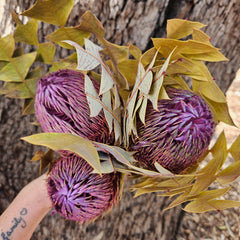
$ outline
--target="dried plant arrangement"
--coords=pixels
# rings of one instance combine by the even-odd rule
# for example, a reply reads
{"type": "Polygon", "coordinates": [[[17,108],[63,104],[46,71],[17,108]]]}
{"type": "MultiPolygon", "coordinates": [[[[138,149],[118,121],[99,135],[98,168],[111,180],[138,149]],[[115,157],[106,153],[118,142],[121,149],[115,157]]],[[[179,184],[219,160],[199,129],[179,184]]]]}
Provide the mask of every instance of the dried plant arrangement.
{"type": "Polygon", "coordinates": [[[0,93],[11,98],[18,98],[23,100],[22,114],[34,114],[44,132],[28,136],[22,136],[23,140],[33,144],[47,147],[46,152],[37,151],[32,161],[40,160],[40,170],[48,169],[48,193],[55,211],[67,219],[81,223],[91,221],[107,212],[120,201],[125,178],[131,178],[135,180],[131,188],[136,197],[142,194],[158,192],[160,197],[167,196],[173,200],[165,210],[186,202],[184,210],[189,212],[200,213],[212,210],[221,210],[240,206],[240,202],[221,198],[231,188],[230,184],[240,176],[240,136],[228,149],[224,131],[219,135],[214,145],[209,147],[216,126],[221,121],[234,126],[228,108],[226,98],[206,66],[206,62],[227,61],[219,49],[211,45],[210,38],[201,29],[205,26],[198,22],[179,19],[168,20],[166,38],[152,38],[153,47],[144,52],[132,44],[120,46],[106,40],[104,29],[100,21],[89,11],[83,13],[79,26],[64,26],[74,4],[73,0],[44,1],[38,0],[32,7],[21,14],[29,19],[24,25],[16,13],[12,13],[16,26],[15,32],[0,39],[0,80],[5,82],[0,93]],[[45,22],[59,26],[57,30],[46,36],[44,42],[39,42],[37,34],[39,21],[45,22]],[[69,49],[70,55],[63,59],[56,59],[55,52],[62,48],[69,49]],[[25,44],[33,46],[35,50],[25,53],[23,48],[25,44]],[[225,162],[229,153],[235,161],[227,166],[225,162]],[[210,186],[216,182],[222,187],[214,190],[210,186]],[[47,66],[47,72],[43,70],[42,65],[47,66]]]}

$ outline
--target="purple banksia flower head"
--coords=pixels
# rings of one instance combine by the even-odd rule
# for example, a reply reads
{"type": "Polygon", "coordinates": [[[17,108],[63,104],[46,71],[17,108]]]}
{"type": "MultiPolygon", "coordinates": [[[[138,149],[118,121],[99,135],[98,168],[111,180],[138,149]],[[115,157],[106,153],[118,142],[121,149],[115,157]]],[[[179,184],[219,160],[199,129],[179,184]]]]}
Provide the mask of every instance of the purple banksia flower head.
{"type": "Polygon", "coordinates": [[[132,150],[137,151],[134,157],[143,166],[152,170],[156,170],[153,163],[157,162],[162,166],[174,173],[179,173],[196,162],[204,153],[207,149],[214,131],[215,123],[214,123],[212,114],[208,106],[202,97],[188,90],[172,89],[174,88],[166,90],[171,100],[158,100],[158,111],[153,109],[152,104],[148,103],[145,121],[145,125],[138,120],[137,123],[138,138],[136,140],[132,150]]]}
{"type": "Polygon", "coordinates": [[[108,210],[110,210],[114,204],[118,202],[119,198],[119,187],[120,173],[113,173],[98,175],[100,174],[91,173],[93,169],[86,161],[77,155],[69,152],[65,152],[66,154],[60,157],[49,173],[47,184],[48,190],[48,194],[52,202],[53,207],[60,215],[69,220],[77,221],[81,223],[94,220],[108,210]]]}
{"type": "MultiPolygon", "coordinates": [[[[39,80],[35,100],[35,110],[37,119],[41,126],[44,132],[73,133],[89,139],[89,140],[111,144],[114,142],[114,133],[110,131],[102,110],[97,117],[90,117],[90,111],[85,92],[84,79],[84,74],[73,70],[65,69],[54,72],[39,80]]],[[[93,84],[98,92],[99,84],[95,79],[91,78],[93,84]]]]}

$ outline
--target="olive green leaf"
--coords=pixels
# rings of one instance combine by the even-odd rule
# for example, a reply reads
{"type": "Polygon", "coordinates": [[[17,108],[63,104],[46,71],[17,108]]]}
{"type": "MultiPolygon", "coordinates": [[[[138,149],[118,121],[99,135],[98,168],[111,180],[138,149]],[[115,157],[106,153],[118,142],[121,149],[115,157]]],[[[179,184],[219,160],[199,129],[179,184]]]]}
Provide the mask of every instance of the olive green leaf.
{"type": "Polygon", "coordinates": [[[53,161],[54,153],[54,151],[50,149],[46,152],[46,153],[42,151],[41,150],[36,152],[34,156],[31,160],[32,161],[39,161],[40,159],[40,175],[44,169],[53,161]]]}
{"type": "Polygon", "coordinates": [[[22,25],[20,25],[18,24],[14,33],[14,37],[17,42],[21,42],[32,45],[38,45],[38,38],[37,34],[38,28],[38,21],[34,19],[30,19],[26,24],[22,25]]]}
{"type": "Polygon", "coordinates": [[[15,42],[13,36],[10,34],[2,38],[0,38],[0,60],[3,61],[9,61],[9,60],[13,54],[15,45],[15,42]]]}
{"type": "Polygon", "coordinates": [[[235,181],[240,175],[240,161],[236,161],[238,162],[234,162],[227,167],[222,170],[217,176],[217,180],[220,184],[224,185],[229,184],[235,181]]]}
{"type": "Polygon", "coordinates": [[[195,22],[187,20],[179,19],[169,19],[171,20],[167,20],[167,38],[178,39],[185,37],[191,34],[193,34],[192,33],[194,29],[199,29],[207,25],[205,25],[199,22],[195,22]]]}
{"type": "Polygon", "coordinates": [[[12,19],[17,25],[21,25],[22,23],[22,22],[19,17],[19,15],[15,12],[11,10],[11,15],[12,19]]]}
{"type": "Polygon", "coordinates": [[[15,48],[14,52],[12,56],[13,58],[18,57],[24,54],[24,50],[23,46],[21,46],[16,48],[15,48]]]}
{"type": "Polygon", "coordinates": [[[0,70],[0,80],[8,82],[23,82],[27,74],[30,67],[34,61],[36,56],[36,52],[32,52],[32,53],[25,54],[21,56],[15,58],[11,58],[9,63],[0,70]]]}
{"type": "Polygon", "coordinates": [[[22,115],[28,115],[33,114],[35,113],[34,100],[33,98],[28,98],[30,99],[25,99],[24,102],[22,109],[22,115]]]}
{"type": "Polygon", "coordinates": [[[232,119],[231,114],[230,116],[229,109],[227,103],[223,102],[216,102],[204,96],[203,96],[206,101],[210,107],[214,115],[214,118],[216,122],[221,121],[232,126],[236,126],[232,119]]]}
{"type": "Polygon", "coordinates": [[[54,32],[45,37],[51,41],[52,41],[65,48],[73,48],[67,44],[62,41],[66,40],[70,40],[76,43],[81,46],[84,44],[84,39],[90,37],[90,33],[82,30],[78,29],[78,26],[74,27],[62,27],[58,29],[54,32]]]}
{"type": "Polygon", "coordinates": [[[104,35],[104,29],[101,23],[96,17],[96,16],[91,13],[90,11],[86,11],[82,16],[81,18],[81,22],[79,26],[78,25],[78,29],[95,34],[99,41],[101,41],[103,39],[104,35]]]}
{"type": "Polygon", "coordinates": [[[44,62],[46,64],[54,64],[54,59],[56,48],[54,44],[50,42],[47,42],[39,44],[37,51],[37,60],[40,61],[44,62]]]}
{"type": "Polygon", "coordinates": [[[35,4],[29,9],[20,14],[26,16],[27,16],[38,20],[52,24],[64,26],[74,4],[74,0],[37,0],[35,4]]]}
{"type": "Polygon", "coordinates": [[[231,200],[212,200],[208,201],[198,200],[198,199],[188,204],[184,209],[185,211],[195,213],[202,213],[208,211],[216,210],[220,211],[224,210],[228,208],[238,207],[240,206],[240,202],[231,200]]]}
{"type": "Polygon", "coordinates": [[[86,160],[98,173],[101,173],[101,167],[98,153],[92,142],[86,139],[76,135],[65,133],[38,133],[40,134],[36,134],[29,136],[21,138],[23,140],[35,145],[39,145],[49,147],[50,149],[57,150],[67,150],[75,153],[86,160]]]}
{"type": "Polygon", "coordinates": [[[240,136],[238,136],[236,140],[235,140],[231,146],[228,151],[230,152],[235,161],[240,161],[240,146],[239,148],[240,144],[240,136]]]}

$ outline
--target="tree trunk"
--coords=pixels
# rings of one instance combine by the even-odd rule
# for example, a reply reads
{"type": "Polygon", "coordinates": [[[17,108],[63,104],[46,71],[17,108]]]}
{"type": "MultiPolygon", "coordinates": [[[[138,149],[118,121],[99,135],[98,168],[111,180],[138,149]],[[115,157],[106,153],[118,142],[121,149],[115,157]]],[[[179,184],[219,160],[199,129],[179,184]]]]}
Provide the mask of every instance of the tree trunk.
{"type": "MultiPolygon", "coordinates": [[[[151,46],[151,37],[165,37],[166,19],[175,18],[186,18],[206,24],[205,32],[211,37],[213,45],[220,48],[230,61],[226,63],[215,63],[209,64],[210,70],[220,87],[225,92],[229,86],[240,63],[239,53],[240,49],[239,35],[240,21],[240,4],[239,0],[149,0],[110,0],[106,1],[92,0],[77,0],[67,25],[78,25],[80,17],[85,10],[90,10],[100,19],[104,26],[108,40],[121,45],[129,43],[135,44],[144,51],[151,46]]],[[[162,209],[169,203],[165,198],[159,197],[155,194],[147,194],[133,199],[133,193],[129,192],[126,186],[130,185],[129,180],[126,184],[122,199],[119,204],[107,215],[91,224],[79,225],[73,222],[67,221],[57,215],[48,214],[37,228],[32,239],[92,239],[98,240],[111,239],[147,239],[151,240],[157,239],[166,240],[177,239],[178,230],[184,214],[179,207],[169,210],[163,213],[162,209]]],[[[28,123],[33,120],[33,116],[21,117],[21,107],[20,101],[1,97],[0,106],[0,196],[0,213],[6,208],[23,186],[36,177],[38,173],[38,163],[29,162],[37,148],[20,140],[20,137],[38,132],[40,129],[28,123]]],[[[2,0],[4,7],[0,29],[3,36],[9,29],[10,10],[21,12],[31,5],[30,1],[24,0],[2,0]]],[[[39,33],[41,38],[53,30],[51,25],[42,24],[39,33]]],[[[65,54],[61,51],[60,56],[65,54]]]]}

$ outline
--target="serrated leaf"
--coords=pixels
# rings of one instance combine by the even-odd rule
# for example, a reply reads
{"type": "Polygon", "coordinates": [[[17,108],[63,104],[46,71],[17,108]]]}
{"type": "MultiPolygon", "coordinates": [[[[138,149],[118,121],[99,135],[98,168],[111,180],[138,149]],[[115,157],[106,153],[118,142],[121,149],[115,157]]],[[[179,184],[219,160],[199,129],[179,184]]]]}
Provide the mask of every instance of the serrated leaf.
{"type": "Polygon", "coordinates": [[[240,146],[239,148],[240,144],[240,134],[235,141],[233,143],[228,151],[230,152],[235,161],[240,161],[240,146]]]}
{"type": "Polygon", "coordinates": [[[62,42],[65,42],[75,47],[77,52],[78,58],[78,64],[77,68],[78,70],[87,71],[91,70],[95,68],[101,63],[101,59],[99,53],[100,49],[101,50],[103,49],[94,44],[95,48],[93,48],[91,53],[86,50],[80,46],[76,43],[68,40],[66,40],[62,42]]]}
{"type": "Polygon", "coordinates": [[[74,0],[37,0],[35,4],[29,9],[20,14],[26,16],[45,22],[46,22],[51,24],[64,26],[74,4],[74,0]]]}
{"type": "MultiPolygon", "coordinates": [[[[221,171],[217,176],[217,180],[220,184],[224,185],[229,184],[235,181],[240,175],[240,161],[238,161],[233,163],[221,171]]],[[[239,149],[239,146],[238,147],[239,149]]]]}
{"type": "Polygon", "coordinates": [[[82,30],[78,29],[78,26],[74,27],[62,27],[58,29],[54,32],[47,36],[45,37],[48,39],[51,41],[52,41],[65,48],[73,48],[68,45],[62,41],[66,40],[70,40],[76,43],[81,46],[85,45],[84,44],[84,39],[90,37],[90,33],[82,30]]]}
{"type": "Polygon", "coordinates": [[[77,154],[81,157],[85,159],[98,173],[101,173],[101,168],[98,153],[92,142],[86,139],[76,135],[65,133],[38,133],[40,134],[36,134],[29,136],[21,138],[23,140],[35,145],[39,145],[48,147],[54,150],[65,150],[73,152],[77,154]]]}
{"type": "Polygon", "coordinates": [[[96,17],[96,16],[91,13],[90,11],[86,11],[82,16],[81,18],[81,22],[78,28],[87,32],[91,32],[91,33],[95,34],[98,39],[99,40],[101,41],[103,39],[104,35],[104,29],[101,23],[96,17]]]}
{"type": "MultiPolygon", "coordinates": [[[[105,93],[102,96],[102,101],[105,106],[112,111],[111,100],[111,95],[109,91],[105,93]]],[[[104,115],[106,120],[108,124],[109,130],[110,133],[112,130],[113,119],[114,119],[112,114],[104,108],[103,107],[104,113],[104,115]]]]}
{"type": "Polygon", "coordinates": [[[32,52],[32,53],[25,54],[19,57],[13,58],[11,58],[10,62],[4,67],[1,69],[0,74],[0,80],[8,82],[22,82],[25,78],[27,74],[30,67],[34,61],[36,56],[36,52],[32,52]]]}
{"type": "Polygon", "coordinates": [[[113,87],[114,83],[113,78],[108,67],[104,64],[104,66],[102,63],[101,67],[102,71],[101,80],[100,89],[99,93],[100,95],[107,92],[108,91],[113,87]]]}
{"type": "Polygon", "coordinates": [[[13,54],[15,46],[15,42],[13,36],[10,34],[2,38],[0,38],[0,60],[3,61],[9,61],[9,60],[13,54]]]}
{"type": "Polygon", "coordinates": [[[56,48],[54,44],[50,42],[47,42],[39,44],[37,52],[38,56],[37,54],[37,60],[44,62],[46,64],[53,64],[56,48]]]}
{"type": "Polygon", "coordinates": [[[34,19],[30,19],[26,24],[22,25],[17,25],[16,29],[14,33],[14,37],[17,42],[21,42],[32,45],[38,45],[38,38],[37,34],[38,28],[38,21],[34,19]]]}
{"type": "Polygon", "coordinates": [[[142,123],[145,124],[145,118],[147,106],[147,102],[148,102],[147,98],[144,98],[140,107],[139,110],[138,115],[139,113],[139,117],[142,123]]]}
{"type": "Polygon", "coordinates": [[[181,19],[169,19],[171,20],[167,20],[167,38],[179,39],[187,36],[191,34],[192,33],[194,28],[199,29],[207,25],[205,25],[199,22],[195,22],[181,19]]]}
{"type": "Polygon", "coordinates": [[[102,106],[101,101],[92,82],[88,75],[85,75],[85,91],[88,103],[90,110],[90,116],[93,117],[97,116],[100,112],[102,110],[102,106]]]}
{"type": "Polygon", "coordinates": [[[174,53],[174,49],[169,55],[165,62],[159,71],[160,72],[157,72],[154,78],[150,93],[147,96],[147,97],[152,103],[154,109],[157,110],[157,105],[159,97],[159,93],[162,86],[164,75],[166,71],[170,60],[173,53],[174,53]]]}

